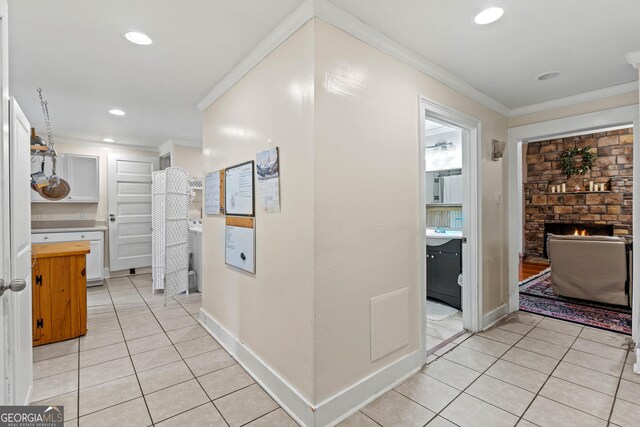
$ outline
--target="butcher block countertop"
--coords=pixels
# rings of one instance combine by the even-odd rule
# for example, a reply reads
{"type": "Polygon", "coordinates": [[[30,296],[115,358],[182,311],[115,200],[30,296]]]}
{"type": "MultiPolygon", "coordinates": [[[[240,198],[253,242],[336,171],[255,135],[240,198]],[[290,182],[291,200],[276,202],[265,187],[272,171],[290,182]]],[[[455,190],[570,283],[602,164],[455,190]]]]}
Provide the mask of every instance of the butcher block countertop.
{"type": "Polygon", "coordinates": [[[32,244],[32,258],[36,258],[38,259],[65,256],[80,255],[90,253],[90,241],[73,241],[75,242],[45,243],[32,244]]]}

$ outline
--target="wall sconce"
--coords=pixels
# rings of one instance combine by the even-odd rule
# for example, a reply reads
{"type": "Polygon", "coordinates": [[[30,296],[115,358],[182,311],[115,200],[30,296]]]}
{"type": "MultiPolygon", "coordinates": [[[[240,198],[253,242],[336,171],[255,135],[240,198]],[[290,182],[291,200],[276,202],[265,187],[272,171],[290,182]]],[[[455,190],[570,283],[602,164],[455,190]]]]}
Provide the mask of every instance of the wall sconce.
{"type": "Polygon", "coordinates": [[[504,152],[506,148],[506,142],[504,141],[500,141],[493,139],[491,140],[492,154],[492,159],[493,161],[497,161],[503,157],[504,152]]]}

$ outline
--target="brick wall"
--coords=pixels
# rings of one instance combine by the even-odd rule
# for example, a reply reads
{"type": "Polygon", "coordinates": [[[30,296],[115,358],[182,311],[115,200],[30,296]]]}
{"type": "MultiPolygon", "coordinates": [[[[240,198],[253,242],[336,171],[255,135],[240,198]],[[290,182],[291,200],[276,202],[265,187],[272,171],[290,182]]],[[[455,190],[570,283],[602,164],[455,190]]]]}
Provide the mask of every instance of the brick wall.
{"type": "Polygon", "coordinates": [[[544,222],[557,223],[596,224],[609,224],[613,225],[615,235],[632,235],[632,188],[633,128],[625,129],[531,143],[527,143],[524,176],[525,217],[524,221],[525,255],[541,257],[543,254],[544,222]],[[590,146],[598,152],[592,170],[584,175],[572,176],[569,180],[563,173],[559,164],[559,159],[562,152],[575,146],[580,147],[590,146]],[[550,194],[550,186],[566,183],[567,192],[572,192],[577,184],[582,191],[588,190],[588,183],[592,180],[596,183],[605,183],[605,190],[611,192],[599,193],[550,194]]]}

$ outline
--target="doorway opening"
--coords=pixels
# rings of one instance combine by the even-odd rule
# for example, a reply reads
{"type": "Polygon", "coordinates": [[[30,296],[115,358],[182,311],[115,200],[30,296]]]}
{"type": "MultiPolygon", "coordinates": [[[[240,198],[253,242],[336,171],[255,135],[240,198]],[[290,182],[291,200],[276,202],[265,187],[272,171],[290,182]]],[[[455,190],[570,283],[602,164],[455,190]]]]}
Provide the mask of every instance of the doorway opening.
{"type": "Polygon", "coordinates": [[[482,329],[482,309],[479,240],[480,209],[478,196],[480,187],[477,146],[480,125],[478,121],[434,102],[422,99],[421,140],[421,190],[424,245],[423,269],[424,339],[425,360],[428,355],[446,352],[453,346],[453,342],[467,331],[475,332],[482,329]]]}

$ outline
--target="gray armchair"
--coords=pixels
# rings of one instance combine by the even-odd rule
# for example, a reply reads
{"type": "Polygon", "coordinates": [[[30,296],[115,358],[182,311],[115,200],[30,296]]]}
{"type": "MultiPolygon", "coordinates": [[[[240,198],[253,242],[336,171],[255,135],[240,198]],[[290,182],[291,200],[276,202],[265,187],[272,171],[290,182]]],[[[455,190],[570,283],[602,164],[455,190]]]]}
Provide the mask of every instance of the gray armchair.
{"type": "Polygon", "coordinates": [[[620,237],[598,236],[557,235],[549,234],[547,240],[547,247],[551,268],[551,275],[554,293],[562,296],[618,305],[631,306],[631,245],[624,239],[620,237]]]}

